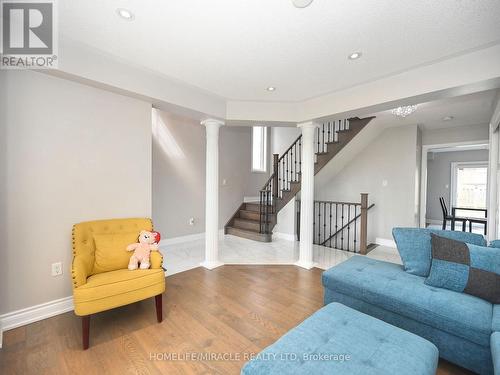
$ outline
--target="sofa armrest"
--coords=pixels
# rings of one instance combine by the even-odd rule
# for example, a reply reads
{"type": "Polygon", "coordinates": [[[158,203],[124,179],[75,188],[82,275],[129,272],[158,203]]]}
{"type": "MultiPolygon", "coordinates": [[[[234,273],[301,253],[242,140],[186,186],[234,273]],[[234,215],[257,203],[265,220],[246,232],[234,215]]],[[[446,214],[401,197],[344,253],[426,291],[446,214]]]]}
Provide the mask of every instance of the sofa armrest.
{"type": "Polygon", "coordinates": [[[73,287],[74,288],[76,288],[80,286],[85,284],[88,276],[86,266],[84,259],[80,256],[77,256],[73,258],[71,273],[72,271],[73,287]]]}
{"type": "Polygon", "coordinates": [[[151,270],[152,269],[157,269],[162,268],[163,262],[163,255],[158,251],[152,251],[150,255],[151,270]]]}

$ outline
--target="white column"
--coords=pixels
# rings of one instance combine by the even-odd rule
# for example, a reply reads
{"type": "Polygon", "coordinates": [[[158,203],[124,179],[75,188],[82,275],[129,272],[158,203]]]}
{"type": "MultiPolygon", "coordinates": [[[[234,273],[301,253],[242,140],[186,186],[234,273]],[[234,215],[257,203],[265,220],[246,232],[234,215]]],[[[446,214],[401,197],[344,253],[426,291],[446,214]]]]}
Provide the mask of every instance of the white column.
{"type": "Polygon", "coordinates": [[[301,181],[300,234],[299,259],[296,265],[307,269],[312,269],[315,265],[313,261],[313,221],[314,199],[314,160],[315,156],[314,147],[314,141],[315,129],[319,126],[313,122],[306,122],[297,125],[302,129],[301,170],[301,181]]]}
{"type": "Polygon", "coordinates": [[[206,181],[205,226],[205,261],[200,264],[210,270],[224,264],[219,261],[218,246],[218,222],[219,214],[218,210],[219,194],[218,188],[219,184],[218,166],[219,160],[219,150],[218,146],[219,128],[224,125],[224,122],[214,119],[206,119],[200,123],[206,127],[206,181]]]}

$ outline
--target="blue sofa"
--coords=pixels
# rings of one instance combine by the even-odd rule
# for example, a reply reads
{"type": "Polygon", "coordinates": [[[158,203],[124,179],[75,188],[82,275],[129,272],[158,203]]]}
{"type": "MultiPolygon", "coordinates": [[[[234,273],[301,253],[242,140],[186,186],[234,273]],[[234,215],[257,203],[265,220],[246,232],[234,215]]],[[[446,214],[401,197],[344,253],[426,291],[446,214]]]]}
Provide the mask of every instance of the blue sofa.
{"type": "Polygon", "coordinates": [[[429,286],[424,283],[426,277],[414,275],[405,271],[403,266],[360,256],[354,256],[348,260],[324,272],[322,278],[324,289],[324,303],[338,302],[416,334],[432,342],[438,347],[440,357],[480,374],[493,374],[495,365],[495,374],[500,375],[500,305],[494,305],[485,300],[466,294],[429,286]]]}

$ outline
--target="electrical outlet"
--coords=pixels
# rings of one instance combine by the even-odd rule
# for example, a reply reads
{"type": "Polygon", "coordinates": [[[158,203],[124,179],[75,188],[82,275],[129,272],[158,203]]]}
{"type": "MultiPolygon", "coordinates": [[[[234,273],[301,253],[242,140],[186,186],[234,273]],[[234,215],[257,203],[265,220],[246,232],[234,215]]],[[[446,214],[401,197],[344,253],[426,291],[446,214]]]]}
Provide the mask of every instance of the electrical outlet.
{"type": "Polygon", "coordinates": [[[195,222],[195,219],[194,218],[190,218],[188,224],[189,222],[189,225],[193,226],[195,222]]]}
{"type": "Polygon", "coordinates": [[[59,276],[63,274],[62,262],[56,262],[58,263],[53,263],[51,267],[51,272],[52,276],[59,276]]]}

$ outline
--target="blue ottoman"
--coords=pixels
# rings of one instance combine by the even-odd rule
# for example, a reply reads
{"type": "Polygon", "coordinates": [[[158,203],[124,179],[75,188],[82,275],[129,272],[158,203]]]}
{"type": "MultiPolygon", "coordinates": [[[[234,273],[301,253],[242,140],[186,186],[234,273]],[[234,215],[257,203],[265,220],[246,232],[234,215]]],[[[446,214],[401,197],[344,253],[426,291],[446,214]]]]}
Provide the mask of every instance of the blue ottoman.
{"type": "Polygon", "coordinates": [[[326,374],[359,375],[376,374],[435,375],[439,354],[435,345],[420,337],[338,303],[332,303],[319,310],[244,365],[241,373],[246,375],[291,374],[326,374]]]}

